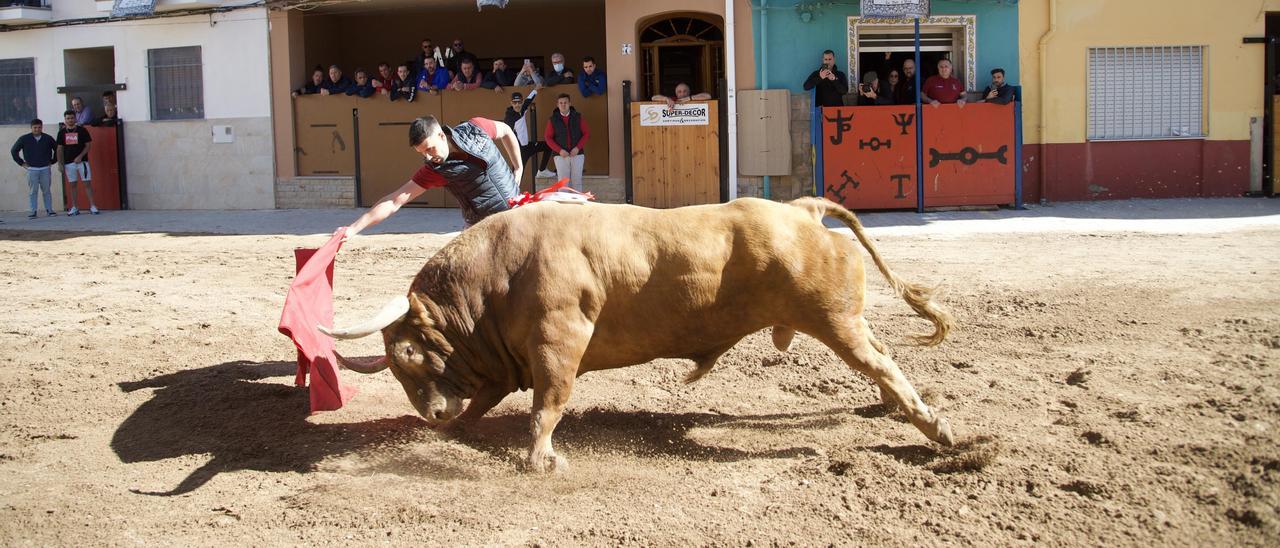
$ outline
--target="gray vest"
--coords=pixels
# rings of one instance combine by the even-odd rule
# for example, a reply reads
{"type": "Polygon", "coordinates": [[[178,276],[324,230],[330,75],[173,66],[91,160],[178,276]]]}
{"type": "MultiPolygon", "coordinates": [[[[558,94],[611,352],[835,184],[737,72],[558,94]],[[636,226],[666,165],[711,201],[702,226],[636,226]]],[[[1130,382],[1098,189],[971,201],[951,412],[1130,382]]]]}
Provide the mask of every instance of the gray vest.
{"type": "Polygon", "coordinates": [[[450,157],[439,165],[432,165],[433,169],[447,181],[445,188],[452,193],[459,203],[465,220],[470,226],[491,215],[510,209],[507,199],[516,197],[520,189],[508,164],[495,143],[482,129],[470,122],[465,122],[452,128],[445,126],[441,127],[459,148],[471,157],[450,157]]]}

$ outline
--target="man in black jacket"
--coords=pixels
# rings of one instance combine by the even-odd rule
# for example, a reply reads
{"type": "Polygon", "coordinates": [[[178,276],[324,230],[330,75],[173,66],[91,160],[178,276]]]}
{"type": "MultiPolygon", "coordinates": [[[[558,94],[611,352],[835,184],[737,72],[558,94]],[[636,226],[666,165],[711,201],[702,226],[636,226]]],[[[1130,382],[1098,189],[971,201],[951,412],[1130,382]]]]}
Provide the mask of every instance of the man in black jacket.
{"type": "Polygon", "coordinates": [[[808,91],[817,88],[816,95],[816,107],[843,106],[842,96],[848,92],[848,82],[846,74],[836,69],[833,50],[825,50],[822,57],[822,63],[819,68],[811,73],[804,83],[803,88],[808,91]]]}
{"type": "Polygon", "coordinates": [[[54,216],[50,191],[51,177],[51,167],[56,161],[56,142],[52,137],[44,133],[42,119],[33,119],[30,124],[31,133],[20,136],[11,149],[11,154],[14,161],[27,172],[27,178],[29,186],[29,203],[30,209],[29,218],[36,218],[37,191],[43,192],[43,203],[48,216],[54,216]]]}
{"type": "Polygon", "coordinates": [[[487,89],[492,89],[496,92],[503,92],[505,87],[513,86],[515,82],[515,74],[507,69],[504,59],[499,58],[493,61],[493,70],[484,76],[481,87],[487,89]]]}

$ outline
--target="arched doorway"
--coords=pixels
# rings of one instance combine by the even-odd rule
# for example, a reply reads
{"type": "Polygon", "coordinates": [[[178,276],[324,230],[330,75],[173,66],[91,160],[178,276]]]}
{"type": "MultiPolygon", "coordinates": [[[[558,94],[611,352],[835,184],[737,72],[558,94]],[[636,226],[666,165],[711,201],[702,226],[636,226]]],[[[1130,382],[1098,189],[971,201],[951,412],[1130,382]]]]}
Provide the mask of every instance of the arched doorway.
{"type": "Polygon", "coordinates": [[[724,36],[720,17],[711,14],[691,13],[667,14],[641,22],[639,35],[642,82],[641,99],[646,99],[657,94],[673,96],[675,86],[680,82],[688,82],[694,94],[705,91],[717,97],[721,96],[718,84],[724,76],[724,36]]]}

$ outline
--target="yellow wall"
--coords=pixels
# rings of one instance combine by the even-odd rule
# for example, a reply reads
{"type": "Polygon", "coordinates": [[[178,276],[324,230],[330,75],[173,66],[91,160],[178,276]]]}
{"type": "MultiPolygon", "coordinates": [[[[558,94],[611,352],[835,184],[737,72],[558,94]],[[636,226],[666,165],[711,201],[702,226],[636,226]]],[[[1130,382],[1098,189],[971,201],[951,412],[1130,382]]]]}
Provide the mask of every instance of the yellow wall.
{"type": "MultiPolygon", "coordinates": [[[[624,174],[623,123],[621,100],[622,81],[631,80],[634,86],[639,86],[640,62],[637,25],[641,20],[664,13],[692,12],[712,13],[724,18],[724,0],[606,0],[605,5],[605,66],[607,70],[609,104],[609,146],[611,151],[618,151],[610,155],[610,176],[621,178],[624,174]],[[623,43],[633,44],[632,55],[621,55],[623,43]]],[[[738,89],[749,89],[755,86],[755,65],[752,32],[752,12],[749,0],[734,0],[736,48],[736,81],[738,89]]]]}
{"type": "Polygon", "coordinates": [[[1049,29],[1049,4],[1055,0],[1022,0],[1019,4],[1019,42],[1024,105],[1024,142],[1029,143],[1083,143],[1087,137],[1087,48],[1092,47],[1154,46],[1198,45],[1207,46],[1208,139],[1215,140],[1248,140],[1250,117],[1263,115],[1264,45],[1241,43],[1245,36],[1264,36],[1266,11],[1280,11],[1280,0],[1056,0],[1057,24],[1047,46],[1047,77],[1043,86],[1039,42],[1049,29]],[[1047,108],[1043,131],[1041,127],[1041,105],[1047,108]]]}

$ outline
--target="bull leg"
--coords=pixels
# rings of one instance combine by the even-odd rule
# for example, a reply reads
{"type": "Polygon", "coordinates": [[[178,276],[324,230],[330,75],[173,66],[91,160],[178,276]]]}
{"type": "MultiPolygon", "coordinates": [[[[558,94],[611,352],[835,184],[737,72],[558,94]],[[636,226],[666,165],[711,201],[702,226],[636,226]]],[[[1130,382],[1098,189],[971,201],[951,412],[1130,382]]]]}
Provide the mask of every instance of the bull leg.
{"type": "Polygon", "coordinates": [[[864,318],[858,316],[850,322],[835,322],[837,327],[844,323],[845,327],[838,327],[836,332],[817,337],[834,351],[852,368],[872,378],[881,388],[883,398],[886,394],[901,407],[913,425],[930,439],[944,445],[952,445],[954,441],[947,419],[936,416],[923,401],[892,359],[875,348],[871,341],[869,327],[864,318]]]}
{"type": "Polygon", "coordinates": [[[541,383],[535,379],[531,420],[531,427],[533,442],[529,452],[527,462],[529,469],[535,472],[562,471],[567,470],[567,463],[563,458],[556,455],[552,446],[551,437],[563,414],[563,410],[570,396],[575,376],[571,373],[567,375],[558,375],[553,378],[544,378],[541,383]]]}

